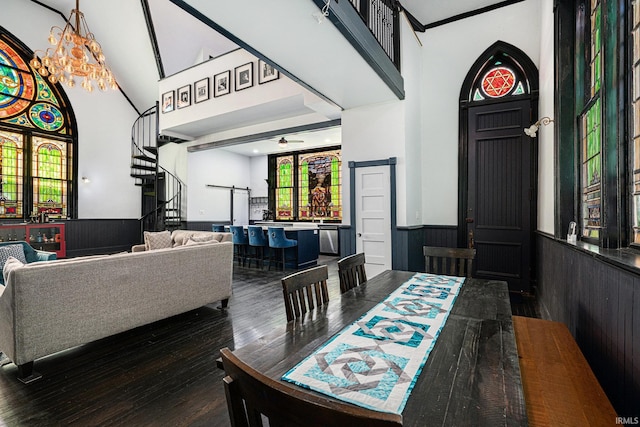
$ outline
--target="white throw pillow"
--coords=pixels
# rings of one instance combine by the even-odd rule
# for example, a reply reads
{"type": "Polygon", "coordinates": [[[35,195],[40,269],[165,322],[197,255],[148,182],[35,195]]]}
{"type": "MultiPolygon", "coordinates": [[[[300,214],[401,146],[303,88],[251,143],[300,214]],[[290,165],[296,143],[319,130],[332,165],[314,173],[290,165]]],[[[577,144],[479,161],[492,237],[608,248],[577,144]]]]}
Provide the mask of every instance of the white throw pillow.
{"type": "Polygon", "coordinates": [[[23,266],[24,266],[24,263],[17,259],[12,256],[9,256],[4,265],[3,272],[3,276],[5,285],[6,285],[8,281],[9,273],[14,270],[23,266]]]}

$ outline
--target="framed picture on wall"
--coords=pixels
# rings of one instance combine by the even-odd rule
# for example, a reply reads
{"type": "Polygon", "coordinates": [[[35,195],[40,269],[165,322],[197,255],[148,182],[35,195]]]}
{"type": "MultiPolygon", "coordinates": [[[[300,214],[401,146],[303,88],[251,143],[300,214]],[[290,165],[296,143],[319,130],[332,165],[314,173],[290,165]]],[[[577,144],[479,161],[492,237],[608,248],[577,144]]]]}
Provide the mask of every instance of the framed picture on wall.
{"type": "Polygon", "coordinates": [[[235,91],[239,91],[253,86],[253,61],[235,68],[235,91]]]}
{"type": "Polygon", "coordinates": [[[209,78],[207,77],[194,83],[194,98],[195,104],[209,99],[209,78]]]}
{"type": "Polygon", "coordinates": [[[261,84],[275,80],[279,79],[279,71],[269,64],[262,60],[259,60],[258,65],[258,80],[259,84],[261,84]]]}
{"type": "Polygon", "coordinates": [[[214,75],[213,82],[214,93],[214,97],[218,97],[230,93],[230,70],[214,75]]]}
{"type": "Polygon", "coordinates": [[[178,89],[177,98],[177,108],[183,108],[188,106],[191,105],[191,85],[189,84],[178,89]]]}
{"type": "Polygon", "coordinates": [[[167,92],[162,95],[162,110],[161,108],[162,113],[167,113],[173,111],[175,107],[174,90],[167,92]]]}

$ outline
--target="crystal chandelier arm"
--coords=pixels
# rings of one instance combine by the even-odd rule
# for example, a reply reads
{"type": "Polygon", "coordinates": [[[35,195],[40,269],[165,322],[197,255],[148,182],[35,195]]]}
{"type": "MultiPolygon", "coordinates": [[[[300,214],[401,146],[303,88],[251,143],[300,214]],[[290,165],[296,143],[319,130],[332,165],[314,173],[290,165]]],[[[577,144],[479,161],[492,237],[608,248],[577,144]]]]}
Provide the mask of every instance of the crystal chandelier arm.
{"type": "Polygon", "coordinates": [[[83,14],[79,8],[79,0],[76,0],[76,8],[72,10],[63,30],[56,26],[50,29],[49,41],[55,48],[50,47],[43,52],[44,56],[41,61],[38,56],[38,51],[34,51],[34,57],[30,63],[34,69],[44,77],[48,76],[48,80],[52,83],[66,83],[71,87],[75,86],[75,77],[82,78],[81,86],[90,93],[94,88],[92,82],[95,82],[100,90],[105,90],[108,86],[114,89],[119,88],[110,69],[106,65],[104,54],[100,45],[96,40],[94,34],[90,31],[83,14]],[[90,55],[85,52],[86,48],[90,55]]]}

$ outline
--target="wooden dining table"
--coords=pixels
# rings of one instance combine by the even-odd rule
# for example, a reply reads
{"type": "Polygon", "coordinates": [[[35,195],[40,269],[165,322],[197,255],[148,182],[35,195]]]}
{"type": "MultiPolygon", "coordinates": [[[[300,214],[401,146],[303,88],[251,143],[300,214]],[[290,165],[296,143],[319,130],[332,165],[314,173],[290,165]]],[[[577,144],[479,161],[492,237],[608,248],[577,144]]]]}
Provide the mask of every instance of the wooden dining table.
{"type": "MultiPolygon", "coordinates": [[[[446,322],[419,376],[402,412],[403,426],[527,426],[527,418],[512,320],[507,282],[472,279],[466,279],[446,322]]],[[[328,304],[278,328],[253,342],[233,351],[244,361],[273,379],[280,380],[285,373],[343,329],[358,319],[416,273],[406,271],[387,270],[367,282],[331,300],[328,304]]]]}

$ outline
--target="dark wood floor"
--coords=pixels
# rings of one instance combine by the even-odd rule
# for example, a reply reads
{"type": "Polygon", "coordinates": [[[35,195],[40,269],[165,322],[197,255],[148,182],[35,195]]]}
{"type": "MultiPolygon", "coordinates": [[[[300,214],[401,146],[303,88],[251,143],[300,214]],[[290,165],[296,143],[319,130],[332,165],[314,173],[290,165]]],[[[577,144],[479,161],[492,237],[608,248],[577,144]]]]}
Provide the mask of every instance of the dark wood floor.
{"type": "MultiPolygon", "coordinates": [[[[64,425],[95,426],[229,426],[222,382],[223,372],[216,368],[216,360],[222,347],[236,348],[261,337],[273,327],[286,322],[280,283],[283,272],[234,267],[234,293],[227,310],[220,310],[211,305],[35,361],[35,370],[43,375],[42,380],[26,386],[17,381],[15,364],[6,365],[0,373],[0,426],[53,426],[64,425]]],[[[328,264],[330,299],[339,293],[336,258],[322,257],[321,262],[328,264]]],[[[529,310],[529,314],[536,314],[535,300],[516,301],[520,310],[529,310]]]]}

